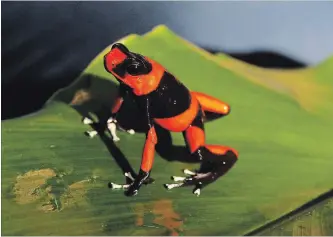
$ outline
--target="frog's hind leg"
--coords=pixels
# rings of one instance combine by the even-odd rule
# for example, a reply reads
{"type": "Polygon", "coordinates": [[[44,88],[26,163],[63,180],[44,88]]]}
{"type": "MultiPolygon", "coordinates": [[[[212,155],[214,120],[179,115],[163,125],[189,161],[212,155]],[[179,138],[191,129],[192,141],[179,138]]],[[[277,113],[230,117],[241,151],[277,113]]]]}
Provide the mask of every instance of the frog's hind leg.
{"type": "Polygon", "coordinates": [[[196,117],[189,126],[183,133],[186,145],[193,160],[201,164],[199,169],[194,172],[185,172],[191,176],[185,177],[172,176],[173,181],[180,181],[180,183],[174,184],[167,184],[164,186],[168,189],[192,185],[196,186],[192,193],[200,196],[200,190],[209,184],[215,181],[229,171],[234,165],[238,159],[238,152],[234,149],[230,147],[222,145],[211,145],[206,143],[204,127],[202,119],[202,111],[199,111],[196,117]]]}
{"type": "Polygon", "coordinates": [[[195,96],[198,100],[203,110],[204,114],[204,120],[206,121],[210,121],[228,115],[230,112],[230,106],[224,102],[211,96],[205,94],[200,92],[191,92],[192,96],[195,96]]]}

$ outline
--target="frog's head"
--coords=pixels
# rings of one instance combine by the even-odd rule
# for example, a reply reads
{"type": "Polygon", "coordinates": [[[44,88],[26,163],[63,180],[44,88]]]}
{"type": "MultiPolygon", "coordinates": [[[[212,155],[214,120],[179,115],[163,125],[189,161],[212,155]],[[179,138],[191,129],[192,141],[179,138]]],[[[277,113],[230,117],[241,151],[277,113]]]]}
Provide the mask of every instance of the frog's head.
{"type": "Polygon", "coordinates": [[[127,47],[120,43],[115,43],[111,48],[111,49],[104,57],[104,65],[106,70],[112,74],[118,79],[122,80],[128,75],[132,75],[132,76],[148,74],[152,70],[152,66],[150,62],[143,56],[139,54],[129,51],[127,47]]]}

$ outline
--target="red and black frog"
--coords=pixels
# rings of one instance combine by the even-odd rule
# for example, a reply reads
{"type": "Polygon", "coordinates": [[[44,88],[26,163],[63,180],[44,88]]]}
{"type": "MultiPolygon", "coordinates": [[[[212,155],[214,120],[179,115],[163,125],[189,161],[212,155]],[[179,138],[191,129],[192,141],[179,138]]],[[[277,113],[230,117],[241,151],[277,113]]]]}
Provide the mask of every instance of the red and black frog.
{"type": "Polygon", "coordinates": [[[168,184],[164,186],[168,189],[175,187],[194,185],[193,193],[198,194],[203,187],[215,181],[229,170],[235,164],[238,159],[238,152],[234,149],[227,146],[206,144],[205,138],[204,121],[206,113],[211,113],[223,116],[230,114],[230,106],[219,100],[203,93],[191,91],[160,64],[148,57],[132,52],[124,45],[120,43],[112,44],[111,50],[104,57],[104,63],[105,69],[115,77],[120,84],[120,92],[112,109],[113,117],[117,114],[123,102],[125,93],[129,93],[146,119],[147,124],[146,139],[144,145],[140,169],[136,177],[125,192],[126,196],[132,196],[137,195],[140,188],[147,180],[150,176],[153,164],[155,152],[155,146],[158,142],[158,139],[155,128],[156,124],[171,132],[182,132],[184,138],[189,152],[194,162],[200,163],[200,167],[196,172],[188,171],[184,172],[190,175],[186,177],[175,177],[174,180],[182,182],[175,184],[168,184]]]}

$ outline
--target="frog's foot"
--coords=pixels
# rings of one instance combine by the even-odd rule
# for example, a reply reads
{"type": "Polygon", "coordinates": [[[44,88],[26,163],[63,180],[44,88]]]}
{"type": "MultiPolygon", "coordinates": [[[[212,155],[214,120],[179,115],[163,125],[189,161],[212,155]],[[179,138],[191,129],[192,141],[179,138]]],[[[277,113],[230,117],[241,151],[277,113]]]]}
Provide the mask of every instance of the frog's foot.
{"type": "Polygon", "coordinates": [[[200,196],[202,187],[203,187],[203,183],[201,181],[204,177],[209,175],[208,173],[206,174],[199,173],[196,171],[192,171],[188,169],[184,169],[183,172],[186,176],[187,175],[186,177],[180,176],[172,176],[171,179],[176,182],[178,182],[179,183],[164,184],[164,187],[169,190],[176,188],[187,186],[195,186],[193,190],[193,194],[197,195],[195,196],[200,196]]]}
{"type": "MultiPolygon", "coordinates": [[[[130,187],[135,180],[136,175],[135,174],[131,174],[131,172],[125,172],[124,175],[126,178],[126,184],[119,184],[111,182],[108,183],[108,187],[115,190],[120,190],[118,189],[126,190],[130,187]]],[[[142,183],[146,185],[153,183],[154,183],[155,180],[152,178],[149,177],[142,183]]]]}

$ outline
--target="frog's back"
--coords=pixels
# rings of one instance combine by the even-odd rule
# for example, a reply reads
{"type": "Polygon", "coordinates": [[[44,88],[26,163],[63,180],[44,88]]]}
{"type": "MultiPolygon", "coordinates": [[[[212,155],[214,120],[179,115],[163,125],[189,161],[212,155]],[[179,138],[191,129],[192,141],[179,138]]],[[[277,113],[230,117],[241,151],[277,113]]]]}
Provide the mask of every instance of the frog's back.
{"type": "Polygon", "coordinates": [[[182,113],[187,110],[190,106],[191,102],[191,96],[190,92],[186,86],[184,85],[171,74],[169,72],[165,71],[157,88],[152,92],[148,95],[150,99],[151,112],[154,118],[170,118],[178,115],[182,113]]]}

